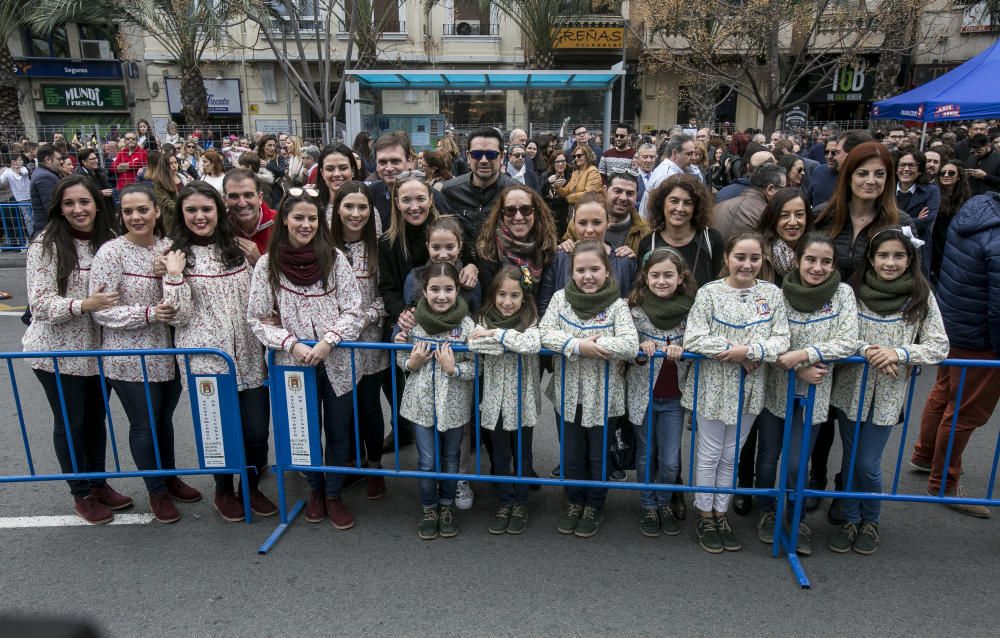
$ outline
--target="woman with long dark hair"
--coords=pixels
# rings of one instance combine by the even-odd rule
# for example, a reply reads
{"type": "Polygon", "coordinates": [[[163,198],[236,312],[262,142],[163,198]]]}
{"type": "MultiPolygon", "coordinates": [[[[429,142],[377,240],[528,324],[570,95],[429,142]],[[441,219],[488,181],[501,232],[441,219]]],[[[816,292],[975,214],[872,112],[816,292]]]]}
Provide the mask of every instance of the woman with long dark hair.
{"type": "MultiPolygon", "coordinates": [[[[100,285],[89,291],[92,259],[99,248],[115,236],[110,211],[96,185],[86,177],[76,175],[61,180],[53,192],[48,224],[30,244],[27,253],[27,286],[32,318],[22,340],[24,351],[93,350],[100,348],[100,328],[93,320],[91,313],[118,305],[119,294],[100,285]]],[[[62,473],[104,473],[106,456],[105,401],[96,360],[91,358],[65,358],[59,360],[62,395],[66,410],[63,414],[53,361],[49,359],[31,360],[31,367],[42,386],[53,414],[53,442],[62,473]]],[[[76,514],[91,525],[113,521],[112,511],[130,507],[133,501],[112,489],[104,479],[68,481],[76,514]]]]}
{"type": "Polygon", "coordinates": [[[937,217],[932,228],[932,245],[930,265],[931,281],[935,284],[941,266],[947,232],[951,222],[962,206],[971,196],[971,190],[961,160],[946,160],[940,167],[937,176],[938,183],[940,190],[940,203],[937,217]]]}
{"type": "MultiPolygon", "coordinates": [[[[102,327],[102,348],[112,350],[158,349],[173,347],[169,324],[176,317],[176,308],[164,302],[161,279],[154,266],[172,244],[164,235],[161,212],[150,189],[142,184],[131,184],[120,191],[121,215],[125,234],[104,244],[94,257],[90,283],[91,294],[102,289],[118,293],[118,304],[94,312],[94,318],[102,327]]],[[[106,375],[122,404],[130,423],[129,442],[134,462],[140,470],[174,469],[173,414],[182,392],[174,357],[167,355],[145,356],[145,368],[139,366],[134,357],[107,357],[105,364],[106,375]]],[[[153,514],[161,523],[172,523],[180,520],[180,514],[172,500],[192,502],[202,499],[200,492],[182,482],[179,477],[152,476],[144,478],[153,514]]],[[[167,272],[175,270],[176,263],[167,258],[167,272]]]]}
{"type": "MultiPolygon", "coordinates": [[[[334,347],[342,340],[352,341],[358,338],[363,321],[361,313],[362,301],[357,281],[347,257],[333,246],[328,227],[322,220],[317,201],[310,197],[289,195],[283,200],[267,254],[259,259],[254,269],[247,318],[253,332],[266,347],[276,351],[276,362],[280,365],[308,365],[316,368],[316,386],[326,440],[325,465],[347,465],[352,394],[350,350],[334,347]],[[303,341],[316,342],[308,347],[303,341]]],[[[354,517],[342,501],[343,474],[308,473],[307,477],[311,491],[305,515],[307,522],[317,523],[327,516],[336,529],[348,529],[354,526],[354,517]]]]}
{"type": "MultiPolygon", "coordinates": [[[[163,287],[164,301],[176,309],[176,317],[170,322],[175,328],[174,340],[177,348],[214,348],[228,352],[236,365],[236,375],[246,459],[251,469],[249,476],[249,496],[253,514],[272,517],[277,511],[276,506],[259,491],[259,480],[267,464],[269,424],[269,396],[263,382],[266,376],[263,351],[245,319],[248,302],[252,272],[236,239],[238,231],[217,190],[205,181],[195,181],[181,189],[177,199],[178,215],[172,237],[175,270],[166,274],[163,287]]],[[[234,490],[232,476],[215,474],[214,508],[226,521],[242,521],[245,517],[243,503],[234,490]]],[[[193,374],[227,374],[229,370],[225,362],[218,357],[178,356],[178,364],[183,367],[187,358],[193,374]]]]}
{"type": "MultiPolygon", "coordinates": [[[[342,184],[349,181],[363,179],[353,153],[346,145],[339,143],[334,143],[323,148],[317,162],[319,174],[316,183],[317,196],[321,211],[325,216],[326,224],[330,225],[334,216],[333,201],[337,191],[342,184]]],[[[381,233],[380,221],[376,215],[376,232],[381,233]]]]}
{"type": "Polygon", "coordinates": [[[761,278],[766,279],[780,286],[785,275],[795,269],[797,245],[802,237],[813,230],[814,222],[811,208],[798,188],[786,187],[776,192],[769,202],[756,229],[762,236],[765,242],[764,251],[765,264],[761,271],[761,278]]]}

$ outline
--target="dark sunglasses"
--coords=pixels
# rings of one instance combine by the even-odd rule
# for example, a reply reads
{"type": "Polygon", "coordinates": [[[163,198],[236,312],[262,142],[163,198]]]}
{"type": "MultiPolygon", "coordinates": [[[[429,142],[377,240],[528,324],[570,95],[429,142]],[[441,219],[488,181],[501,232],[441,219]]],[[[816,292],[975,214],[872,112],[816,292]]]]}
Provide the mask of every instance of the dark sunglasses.
{"type": "Polygon", "coordinates": [[[514,153],[509,156],[512,158],[521,158],[525,157],[525,154],[523,153],[514,153]]]}
{"type": "Polygon", "coordinates": [[[501,152],[494,150],[470,150],[469,154],[471,158],[477,161],[481,161],[485,157],[487,160],[492,161],[496,160],[499,156],[501,152]]]}
{"type": "Polygon", "coordinates": [[[949,170],[945,171],[940,171],[940,176],[954,177],[958,175],[958,171],[954,170],[949,170]]]}
{"type": "Polygon", "coordinates": [[[626,134],[616,134],[613,136],[617,139],[623,139],[628,137],[628,135],[626,134]]]}
{"type": "Polygon", "coordinates": [[[833,156],[837,154],[837,150],[829,150],[825,152],[826,157],[827,156],[833,156]]]}
{"type": "Polygon", "coordinates": [[[574,154],[573,157],[575,159],[581,158],[585,157],[585,154],[579,153],[581,154],[574,154]]]}
{"type": "Polygon", "coordinates": [[[525,218],[532,216],[535,210],[534,206],[528,205],[522,205],[520,206],[504,206],[502,210],[505,217],[510,218],[514,218],[518,212],[525,218]]]}

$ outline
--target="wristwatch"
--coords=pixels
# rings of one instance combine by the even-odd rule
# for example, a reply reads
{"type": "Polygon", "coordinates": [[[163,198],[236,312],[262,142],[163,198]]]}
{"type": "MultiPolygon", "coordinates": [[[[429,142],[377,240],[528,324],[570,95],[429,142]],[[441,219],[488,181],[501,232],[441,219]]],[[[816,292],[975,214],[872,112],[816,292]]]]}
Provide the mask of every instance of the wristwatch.
{"type": "Polygon", "coordinates": [[[336,345],[335,337],[332,333],[328,333],[322,338],[328,345],[332,346],[336,345]]]}

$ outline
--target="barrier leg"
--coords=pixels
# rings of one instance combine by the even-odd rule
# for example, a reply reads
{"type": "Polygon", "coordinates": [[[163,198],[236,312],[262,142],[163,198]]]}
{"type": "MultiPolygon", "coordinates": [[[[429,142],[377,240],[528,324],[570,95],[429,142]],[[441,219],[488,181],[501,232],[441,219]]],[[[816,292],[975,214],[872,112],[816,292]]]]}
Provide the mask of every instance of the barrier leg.
{"type": "Polygon", "coordinates": [[[267,554],[288,529],[304,508],[306,503],[305,500],[298,500],[290,513],[286,510],[287,503],[285,489],[285,470],[280,466],[276,466],[274,470],[277,477],[279,504],[279,511],[280,523],[258,550],[258,554],[267,554]]]}

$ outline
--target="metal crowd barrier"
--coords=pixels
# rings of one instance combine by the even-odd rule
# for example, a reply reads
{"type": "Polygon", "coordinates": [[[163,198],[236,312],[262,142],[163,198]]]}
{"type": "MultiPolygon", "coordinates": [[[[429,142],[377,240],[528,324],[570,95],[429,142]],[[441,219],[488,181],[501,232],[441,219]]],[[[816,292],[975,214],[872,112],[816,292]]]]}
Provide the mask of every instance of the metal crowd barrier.
{"type": "MultiPolygon", "coordinates": [[[[496,483],[520,483],[538,485],[595,487],[615,489],[743,494],[776,498],[779,518],[784,512],[784,490],[780,488],[738,488],[739,445],[735,451],[732,487],[694,486],[697,409],[692,416],[686,485],[650,483],[651,464],[647,462],[647,475],[630,482],[594,481],[565,478],[564,450],[560,445],[560,478],[529,477],[524,475],[521,440],[523,430],[520,400],[518,408],[516,469],[515,476],[496,476],[482,472],[480,415],[479,411],[481,355],[474,353],[473,429],[475,440],[475,473],[467,474],[441,472],[439,432],[435,426],[435,467],[433,472],[403,469],[400,463],[396,384],[397,369],[393,356],[396,351],[412,349],[410,344],[343,342],[337,347],[350,349],[354,411],[355,463],[350,466],[326,466],[322,464],[319,417],[316,397],[314,368],[307,366],[280,366],[275,364],[273,350],[268,353],[269,382],[273,420],[280,520],[277,527],[259,549],[261,555],[269,552],[303,510],[306,501],[299,499],[289,511],[285,493],[285,473],[290,472],[317,472],[419,479],[424,478],[465,480],[496,483]],[[388,468],[365,468],[361,466],[360,438],[355,357],[357,350],[384,350],[389,351],[392,394],[391,411],[395,449],[393,465],[388,468]]],[[[694,374],[695,402],[697,406],[701,356],[685,352],[684,358],[692,361],[690,374],[694,374]]],[[[604,386],[604,421],[607,425],[609,372],[612,361],[605,362],[604,386]]],[[[603,433],[602,476],[607,476],[609,427],[605,427],[603,433]]],[[[559,414],[560,441],[564,440],[565,422],[565,405],[559,414]]],[[[792,421],[790,416],[786,418],[784,440],[788,446],[792,421]]],[[[741,369],[739,411],[742,416],[744,373],[741,369]]],[[[651,441],[652,419],[646,414],[647,441],[651,441]]],[[[737,441],[742,428],[751,427],[739,417],[737,425],[737,441]]],[[[560,375],[561,395],[565,394],[565,367],[560,375]]],[[[466,345],[453,346],[454,352],[471,352],[466,345]]],[[[649,386],[650,396],[655,382],[650,364],[649,386]]],[[[540,355],[563,356],[542,348],[540,355]]],[[[784,485],[785,471],[782,466],[779,485],[784,485]]],[[[431,359],[426,365],[436,366],[436,359],[431,359]]],[[[651,447],[647,446],[647,460],[652,453],[651,447]]],[[[780,554],[776,543],[773,554],[780,554]]]]}
{"type": "MultiPolygon", "coordinates": [[[[806,485],[809,450],[806,444],[799,450],[800,468],[794,492],[795,504],[789,533],[782,531],[780,540],[776,538],[775,549],[780,545],[785,552],[793,572],[801,587],[808,589],[810,582],[795,552],[798,533],[798,525],[801,521],[803,501],[807,498],[845,498],[867,500],[896,501],[947,504],[1000,505],[1000,499],[993,496],[1000,457],[1000,435],[995,446],[991,469],[983,498],[972,497],[946,496],[948,474],[968,368],[1000,368],[1000,360],[976,360],[944,359],[938,366],[962,367],[955,399],[955,409],[951,419],[950,431],[944,460],[941,487],[936,495],[898,493],[899,481],[904,455],[908,450],[907,434],[912,414],[913,400],[917,378],[921,373],[921,365],[913,365],[904,407],[900,444],[896,457],[894,474],[891,491],[880,493],[852,490],[854,469],[857,457],[860,428],[867,418],[863,411],[865,392],[861,393],[856,417],[854,421],[854,437],[843,489],[829,491],[809,489],[806,485]]],[[[815,395],[815,387],[810,385],[807,396],[795,398],[805,410],[803,442],[809,442],[815,395]]],[[[858,355],[835,362],[839,364],[862,364],[863,368],[861,385],[865,390],[870,379],[874,378],[866,359],[858,355]]],[[[781,464],[783,478],[785,474],[784,455],[781,464]]]]}
{"type": "Polygon", "coordinates": [[[21,251],[27,248],[32,232],[33,216],[30,202],[12,202],[8,203],[0,203],[0,251],[21,251]]]}
{"type": "MultiPolygon", "coordinates": [[[[238,474],[244,486],[249,484],[244,448],[242,425],[237,389],[235,364],[228,354],[219,349],[194,348],[190,349],[155,349],[29,352],[0,353],[0,359],[5,360],[14,399],[25,455],[27,473],[0,472],[0,484],[7,483],[164,476],[238,474]],[[114,471],[98,472],[78,472],[77,455],[70,428],[59,359],[96,357],[106,414],[108,437],[114,461],[114,471]],[[190,400],[197,455],[197,466],[163,469],[152,409],[146,359],[154,355],[182,356],[184,360],[184,373],[190,400]],[[105,362],[106,357],[135,357],[143,375],[157,468],[150,470],[122,470],[110,403],[110,385],[105,375],[105,362]],[[49,359],[53,361],[63,423],[69,447],[72,472],[39,473],[36,469],[28,431],[43,431],[51,446],[51,415],[48,409],[30,415],[32,419],[46,422],[44,429],[29,428],[14,366],[14,360],[49,359]],[[213,356],[223,359],[228,369],[227,374],[196,374],[191,371],[190,361],[193,356],[213,356]]],[[[249,490],[242,490],[247,524],[251,521],[249,490]]]]}

